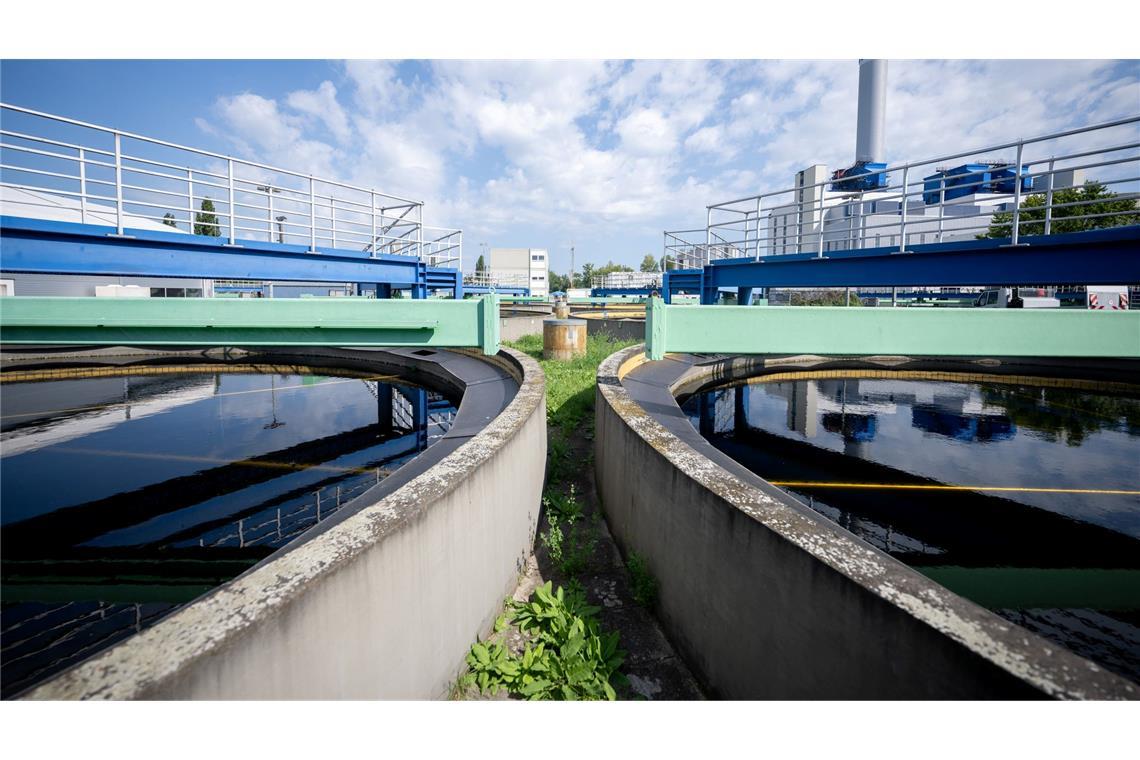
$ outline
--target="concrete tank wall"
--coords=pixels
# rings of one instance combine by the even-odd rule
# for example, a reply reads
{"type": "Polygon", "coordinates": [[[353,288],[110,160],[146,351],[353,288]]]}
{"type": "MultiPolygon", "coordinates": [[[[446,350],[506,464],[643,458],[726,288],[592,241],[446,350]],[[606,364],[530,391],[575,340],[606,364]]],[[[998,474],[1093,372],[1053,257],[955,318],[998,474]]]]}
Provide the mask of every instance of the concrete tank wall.
{"type": "Polygon", "coordinates": [[[596,410],[595,468],[599,496],[611,530],[625,552],[638,551],[659,583],[658,615],[671,639],[712,695],[729,698],[821,699],[1006,698],[1137,698],[1136,686],[952,593],[823,518],[796,507],[788,496],[731,462],[714,461],[715,449],[697,435],[672,398],[676,388],[704,372],[706,380],[733,375],[730,361],[666,358],[657,376],[621,373],[643,358],[643,345],[612,354],[599,368],[596,410]]]}
{"type": "Polygon", "coordinates": [[[437,464],[373,504],[249,571],[155,625],[34,689],[25,696],[43,699],[109,698],[114,699],[418,699],[443,697],[462,669],[470,643],[487,634],[505,596],[512,592],[534,537],[540,503],[546,452],[544,380],[536,361],[506,349],[494,360],[509,367],[521,384],[516,396],[498,416],[437,464]]]}

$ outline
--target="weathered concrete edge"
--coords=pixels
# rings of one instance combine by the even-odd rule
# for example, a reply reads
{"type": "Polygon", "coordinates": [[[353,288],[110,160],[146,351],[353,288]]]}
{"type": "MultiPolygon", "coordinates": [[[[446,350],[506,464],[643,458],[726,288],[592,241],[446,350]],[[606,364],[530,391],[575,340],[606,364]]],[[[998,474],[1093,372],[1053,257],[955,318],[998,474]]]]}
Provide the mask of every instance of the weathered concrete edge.
{"type": "MultiPolygon", "coordinates": [[[[504,348],[494,362],[512,364],[522,378],[515,398],[484,429],[428,471],[307,542],[224,585],[155,625],[27,692],[25,699],[127,699],[208,697],[217,698],[391,697],[439,698],[461,670],[470,637],[487,632],[504,596],[510,593],[534,537],[545,465],[545,380],[539,364],[525,354],[504,348]],[[473,502],[517,505],[515,534],[522,534],[508,557],[483,557],[501,568],[490,588],[479,589],[478,600],[471,600],[462,577],[452,579],[456,585],[453,604],[435,605],[448,619],[430,620],[405,609],[409,620],[463,631],[460,642],[432,663],[435,672],[414,673],[415,683],[402,682],[392,689],[379,682],[372,693],[330,693],[318,683],[309,692],[276,693],[259,689],[257,683],[219,683],[215,672],[206,676],[207,684],[195,683],[197,669],[208,669],[235,647],[247,645],[264,627],[280,640],[283,619],[293,608],[361,559],[403,536],[422,532],[435,506],[446,500],[469,509],[473,502]],[[477,493],[464,492],[481,470],[500,469],[514,459],[538,463],[509,480],[498,477],[477,484],[477,493]],[[467,619],[457,623],[452,616],[465,615],[467,619]]],[[[290,659],[275,665],[286,668],[305,658],[302,650],[285,650],[290,659]]],[[[422,562],[430,546],[413,547],[422,562]]],[[[391,652],[390,658],[409,658],[409,652],[391,652]]],[[[320,639],[315,645],[329,648],[334,642],[320,639]]],[[[375,647],[382,649],[379,635],[375,647]]]]}
{"type": "MultiPolygon", "coordinates": [[[[764,481],[746,482],[671,433],[633,399],[622,384],[622,378],[644,360],[644,344],[618,351],[603,361],[598,370],[598,431],[603,429],[600,419],[604,407],[619,417],[630,430],[687,478],[736,510],[764,526],[854,582],[1007,673],[1051,697],[1069,699],[1136,699],[1140,693],[1135,685],[1042,638],[953,593],[849,534],[838,526],[805,513],[758,487],[764,481]]],[[[673,387],[693,388],[702,377],[711,378],[724,371],[731,359],[698,366],[680,376],[673,387]]],[[[660,494],[644,493],[642,509],[649,510],[660,503],[660,494]]]]}

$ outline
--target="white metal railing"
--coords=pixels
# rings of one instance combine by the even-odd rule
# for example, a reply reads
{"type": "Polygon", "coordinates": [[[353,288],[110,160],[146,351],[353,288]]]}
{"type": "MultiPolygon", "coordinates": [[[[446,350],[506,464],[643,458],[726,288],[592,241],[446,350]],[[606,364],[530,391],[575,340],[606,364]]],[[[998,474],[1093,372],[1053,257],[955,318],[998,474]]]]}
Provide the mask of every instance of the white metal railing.
{"type": "Polygon", "coordinates": [[[823,257],[830,251],[887,247],[903,252],[915,244],[1007,236],[1015,246],[1021,237],[1140,222],[1140,115],[1101,124],[922,160],[895,164],[860,176],[886,175],[885,187],[859,191],[833,190],[834,179],[754,195],[708,206],[705,229],[665,232],[664,256],[682,268],[698,267],[718,258],[745,258],[797,253],[823,257]],[[1114,195],[1112,208],[1105,209],[1105,198],[1086,198],[1076,191],[1057,198],[1060,191],[1081,188],[1085,180],[1098,182],[1114,195]],[[984,166],[948,176],[944,170],[971,164],[984,166]],[[976,156],[1006,156],[979,160],[976,156]],[[1032,196],[1038,196],[1030,205],[1023,204],[1032,196]]]}
{"type": "Polygon", "coordinates": [[[700,268],[713,260],[727,258],[740,258],[747,255],[747,251],[719,241],[711,245],[707,243],[708,231],[704,228],[690,230],[666,231],[662,261],[662,269],[689,269],[700,268]]]}
{"type": "Polygon", "coordinates": [[[422,258],[431,266],[462,269],[462,230],[423,226],[422,258]]]}
{"type": "Polygon", "coordinates": [[[0,188],[4,188],[4,213],[114,227],[113,235],[124,236],[127,229],[175,230],[223,238],[227,245],[238,245],[241,239],[304,245],[312,252],[322,247],[421,257],[435,266],[462,264],[462,231],[423,226],[423,203],[363,187],[241,159],[0,102],[0,188]]]}
{"type": "Polygon", "coordinates": [[[483,270],[464,274],[463,279],[465,285],[488,287],[530,287],[529,275],[517,272],[504,272],[488,270],[483,270]]]}
{"type": "Polygon", "coordinates": [[[591,288],[608,288],[612,289],[625,288],[635,289],[660,288],[661,274],[657,272],[641,272],[619,271],[591,277],[591,288]]]}

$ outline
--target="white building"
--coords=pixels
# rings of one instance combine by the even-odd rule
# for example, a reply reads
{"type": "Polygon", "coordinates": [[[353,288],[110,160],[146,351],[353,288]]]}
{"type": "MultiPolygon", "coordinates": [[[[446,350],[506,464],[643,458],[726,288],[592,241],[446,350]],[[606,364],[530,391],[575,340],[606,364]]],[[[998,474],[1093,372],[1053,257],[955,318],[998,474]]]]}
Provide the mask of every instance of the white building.
{"type": "Polygon", "coordinates": [[[533,296],[546,297],[549,293],[549,258],[547,249],[529,248],[490,248],[488,268],[494,278],[505,283],[514,282],[523,282],[527,283],[533,296]]]}
{"type": "MultiPolygon", "coordinates": [[[[773,209],[769,212],[765,254],[808,253],[883,247],[898,247],[902,241],[902,210],[897,191],[837,192],[817,183],[825,182],[830,175],[825,165],[815,165],[796,174],[796,201],[773,209]],[[821,227],[823,240],[820,248],[821,227]]],[[[1013,196],[1005,193],[975,193],[940,204],[927,205],[920,197],[908,198],[906,212],[906,246],[930,243],[972,240],[987,230],[993,213],[1013,210],[1013,196]]],[[[1080,187],[1085,181],[1083,170],[1070,170],[1054,174],[1054,189],[1080,187]]]]}

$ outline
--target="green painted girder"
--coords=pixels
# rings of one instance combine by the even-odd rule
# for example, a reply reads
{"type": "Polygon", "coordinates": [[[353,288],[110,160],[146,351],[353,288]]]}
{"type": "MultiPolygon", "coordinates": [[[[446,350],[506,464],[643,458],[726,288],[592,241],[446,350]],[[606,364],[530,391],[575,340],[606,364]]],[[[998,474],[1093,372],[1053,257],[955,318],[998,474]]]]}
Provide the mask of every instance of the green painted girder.
{"type": "Polygon", "coordinates": [[[487,355],[499,352],[500,330],[497,295],[491,294],[476,300],[348,299],[78,298],[0,297],[0,344],[256,346],[301,346],[479,348],[487,355]]]}
{"type": "Polygon", "coordinates": [[[679,306],[666,306],[660,298],[652,298],[647,308],[646,353],[651,360],[662,359],[667,352],[768,354],[1087,357],[1106,358],[1140,358],[1140,312],[1041,309],[933,309],[829,307],[679,306]]]}

